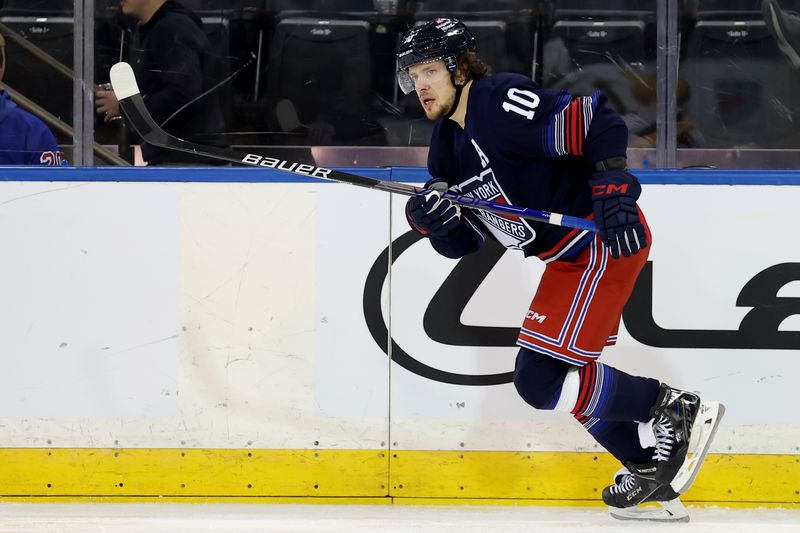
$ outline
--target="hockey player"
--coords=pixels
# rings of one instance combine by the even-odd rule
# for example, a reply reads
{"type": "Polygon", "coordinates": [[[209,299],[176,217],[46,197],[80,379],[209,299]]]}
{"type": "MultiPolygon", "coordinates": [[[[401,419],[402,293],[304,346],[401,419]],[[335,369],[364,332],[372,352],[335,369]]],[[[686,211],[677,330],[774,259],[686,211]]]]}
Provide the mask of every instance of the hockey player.
{"type": "Polygon", "coordinates": [[[683,511],[668,518],[689,519],[677,497],[691,486],[723,410],[719,403],[702,404],[697,394],[675,389],[654,379],[630,375],[597,361],[604,347],[615,343],[623,307],[648,256],[651,234],[636,201],[642,191],[638,180],[626,169],[627,127],[600,92],[575,99],[565,92],[546,91],[521,74],[493,74],[475,52],[474,38],[460,20],[442,18],[413,28],[405,35],[397,52],[397,81],[406,95],[414,90],[428,119],[435,121],[427,163],[432,180],[426,184],[426,193],[410,198],[405,209],[411,228],[428,238],[437,253],[454,259],[479,250],[487,237],[546,262],[546,268],[519,334],[514,383],[521,397],[534,408],[564,411],[576,418],[592,436],[626,466],[601,495],[617,517],[630,517],[617,509],[632,508],[647,501],[676,502],[683,511]],[[595,233],[461,208],[440,195],[446,189],[463,195],[593,219],[599,230],[595,233]]]}

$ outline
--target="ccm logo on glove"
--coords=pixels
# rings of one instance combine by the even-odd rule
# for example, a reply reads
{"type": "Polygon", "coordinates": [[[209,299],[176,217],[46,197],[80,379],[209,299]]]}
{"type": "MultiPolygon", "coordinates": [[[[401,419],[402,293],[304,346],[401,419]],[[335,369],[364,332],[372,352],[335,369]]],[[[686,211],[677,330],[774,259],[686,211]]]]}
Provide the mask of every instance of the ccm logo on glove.
{"type": "Polygon", "coordinates": [[[592,197],[605,196],[615,194],[628,194],[628,183],[618,184],[611,183],[607,184],[594,185],[592,188],[592,197]]]}

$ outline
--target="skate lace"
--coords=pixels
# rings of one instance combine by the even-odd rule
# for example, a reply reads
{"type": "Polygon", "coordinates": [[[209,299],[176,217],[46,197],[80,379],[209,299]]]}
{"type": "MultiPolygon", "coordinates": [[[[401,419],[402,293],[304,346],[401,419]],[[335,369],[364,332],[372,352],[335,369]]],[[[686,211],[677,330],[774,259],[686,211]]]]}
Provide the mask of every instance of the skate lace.
{"type": "Polygon", "coordinates": [[[656,445],[653,460],[658,461],[666,461],[670,459],[674,440],[674,430],[671,423],[668,418],[662,417],[654,426],[654,432],[656,439],[656,445]]]}
{"type": "Polygon", "coordinates": [[[612,486],[610,490],[612,494],[620,494],[628,492],[635,486],[636,480],[635,475],[628,473],[623,478],[618,484],[612,486]]]}

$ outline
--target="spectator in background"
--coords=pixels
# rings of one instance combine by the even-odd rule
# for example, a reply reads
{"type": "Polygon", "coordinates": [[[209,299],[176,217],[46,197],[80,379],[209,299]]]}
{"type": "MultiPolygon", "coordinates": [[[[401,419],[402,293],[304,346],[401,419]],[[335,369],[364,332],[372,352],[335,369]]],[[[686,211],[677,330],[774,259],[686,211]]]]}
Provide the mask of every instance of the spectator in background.
{"type": "Polygon", "coordinates": [[[779,48],[794,67],[800,70],[800,15],[796,12],[783,9],[778,0],[762,0],[762,11],[767,27],[770,31],[776,40],[779,48]]]}
{"type": "MultiPolygon", "coordinates": [[[[207,145],[223,146],[224,123],[218,93],[215,89],[214,62],[209,41],[203,30],[200,18],[176,1],[170,0],[121,0],[122,13],[137,18],[130,61],[143,97],[152,116],[166,131],[178,137],[207,145]]],[[[161,148],[144,143],[142,147],[143,158],[150,165],[191,164],[221,164],[190,154],[161,148]]],[[[96,94],[96,110],[107,121],[120,114],[118,102],[112,91],[98,90],[96,94]]]]}
{"type": "MultiPolygon", "coordinates": [[[[60,166],[65,165],[55,137],[43,121],[30,113],[18,107],[6,90],[0,90],[0,165],[37,165],[60,166]]],[[[0,34],[0,80],[5,72],[5,38],[0,34]]]]}

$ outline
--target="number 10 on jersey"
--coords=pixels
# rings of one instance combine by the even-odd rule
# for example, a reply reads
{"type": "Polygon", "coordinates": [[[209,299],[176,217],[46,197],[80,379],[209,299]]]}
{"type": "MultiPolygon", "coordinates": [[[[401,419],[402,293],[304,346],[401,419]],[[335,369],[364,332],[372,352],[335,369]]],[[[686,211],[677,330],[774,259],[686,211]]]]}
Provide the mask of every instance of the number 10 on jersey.
{"type": "Polygon", "coordinates": [[[530,120],[534,118],[534,109],[538,107],[540,99],[536,94],[531,91],[515,88],[510,88],[507,93],[508,99],[514,102],[504,101],[502,105],[503,109],[507,112],[514,112],[530,120]]]}

